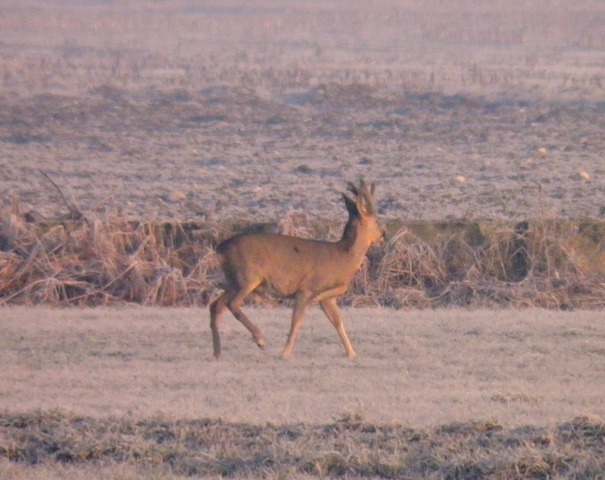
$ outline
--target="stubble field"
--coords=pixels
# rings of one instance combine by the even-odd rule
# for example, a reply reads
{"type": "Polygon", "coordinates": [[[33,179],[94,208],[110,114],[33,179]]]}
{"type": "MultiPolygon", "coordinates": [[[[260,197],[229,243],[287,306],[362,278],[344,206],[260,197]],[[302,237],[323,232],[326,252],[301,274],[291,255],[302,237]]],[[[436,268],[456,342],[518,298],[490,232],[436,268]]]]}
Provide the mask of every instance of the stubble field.
{"type": "Polygon", "coordinates": [[[384,218],[435,220],[470,218],[525,218],[541,215],[594,219],[603,214],[604,176],[605,41],[603,4],[589,0],[553,7],[550,2],[491,7],[478,2],[380,2],[370,9],[365,3],[284,2],[268,0],[224,6],[220,3],[150,2],[117,6],[91,2],[7,2],[0,23],[3,42],[0,46],[0,142],[0,198],[8,204],[12,192],[40,214],[53,217],[62,212],[60,198],[38,170],[46,171],[87,210],[139,219],[211,220],[236,217],[270,222],[293,210],[338,221],[344,217],[339,195],[346,183],[362,174],[379,182],[379,209],[384,218]]]}
{"type": "MultiPolygon", "coordinates": [[[[550,221],[602,218],[605,214],[605,8],[599,0],[518,2],[436,1],[331,2],[267,0],[248,2],[2,2],[0,25],[0,243],[0,302],[63,304],[76,276],[76,297],[121,305],[110,309],[52,309],[48,307],[0,307],[0,477],[8,479],[233,477],[238,478],[602,478],[605,474],[605,335],[601,310],[564,312],[553,310],[434,310],[346,309],[347,328],[360,357],[355,363],[345,359],[335,332],[317,310],[309,314],[292,361],[277,359],[288,328],[289,312],[283,309],[250,309],[269,340],[267,351],[259,351],[236,320],[225,318],[224,360],[212,360],[207,310],[127,307],[121,303],[127,295],[143,303],[164,303],[174,284],[184,284],[185,305],[205,303],[217,286],[196,263],[187,274],[174,270],[185,263],[171,250],[166,260],[151,236],[121,232],[122,221],[192,221],[213,226],[242,221],[268,222],[319,217],[333,236],[346,219],[338,192],[361,175],[379,182],[378,209],[382,220],[510,222],[539,218],[538,234],[528,238],[527,281],[509,280],[506,254],[518,252],[517,244],[498,232],[487,279],[497,278],[496,287],[483,285],[480,257],[462,259],[470,266],[462,281],[446,262],[462,291],[438,285],[459,304],[470,294],[469,304],[603,305],[602,238],[590,244],[602,256],[576,256],[577,238],[561,243],[550,221]],[[67,207],[48,177],[86,214],[88,222],[72,232],[54,229],[40,241],[33,222],[61,219],[67,207]],[[120,283],[133,271],[148,283],[139,293],[120,283]],[[511,285],[531,294],[510,294],[511,285]]],[[[410,261],[413,284],[404,285],[395,305],[434,305],[433,298],[408,299],[420,283],[434,294],[433,278],[410,261]]],[[[361,279],[347,304],[369,304],[361,279]]]]}

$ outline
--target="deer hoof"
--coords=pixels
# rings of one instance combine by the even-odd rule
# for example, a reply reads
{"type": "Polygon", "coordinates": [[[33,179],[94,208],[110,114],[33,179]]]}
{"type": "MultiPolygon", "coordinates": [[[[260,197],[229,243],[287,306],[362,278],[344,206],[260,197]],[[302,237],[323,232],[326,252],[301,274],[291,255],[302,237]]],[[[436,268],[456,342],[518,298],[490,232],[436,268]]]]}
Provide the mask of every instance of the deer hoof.
{"type": "Polygon", "coordinates": [[[264,349],[265,347],[265,342],[264,338],[260,338],[262,339],[258,339],[256,342],[259,348],[264,349]]]}

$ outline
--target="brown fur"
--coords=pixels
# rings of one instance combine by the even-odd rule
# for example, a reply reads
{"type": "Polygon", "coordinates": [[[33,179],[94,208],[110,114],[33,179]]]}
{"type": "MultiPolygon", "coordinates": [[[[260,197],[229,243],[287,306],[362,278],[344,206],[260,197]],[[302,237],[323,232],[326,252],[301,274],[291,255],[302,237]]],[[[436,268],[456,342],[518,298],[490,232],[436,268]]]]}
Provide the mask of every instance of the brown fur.
{"type": "Polygon", "coordinates": [[[322,309],[339,334],[348,356],[353,359],[356,354],[348,338],[335,299],[345,293],[355,273],[360,267],[369,247],[382,238],[384,232],[378,225],[374,200],[375,184],[369,188],[362,178],[359,187],[349,183],[349,189],[355,196],[354,200],[343,193],[343,199],[350,215],[340,240],[336,242],[313,240],[274,234],[245,234],[233,237],[221,243],[217,248],[225,276],[225,291],[210,305],[211,325],[215,358],[221,355],[219,328],[219,318],[227,308],[250,331],[259,347],[264,347],[265,339],[256,325],[251,322],[241,309],[245,298],[259,287],[268,286],[279,295],[295,297],[291,329],[282,355],[285,359],[291,355],[307,306],[314,301],[318,301],[322,309]]]}

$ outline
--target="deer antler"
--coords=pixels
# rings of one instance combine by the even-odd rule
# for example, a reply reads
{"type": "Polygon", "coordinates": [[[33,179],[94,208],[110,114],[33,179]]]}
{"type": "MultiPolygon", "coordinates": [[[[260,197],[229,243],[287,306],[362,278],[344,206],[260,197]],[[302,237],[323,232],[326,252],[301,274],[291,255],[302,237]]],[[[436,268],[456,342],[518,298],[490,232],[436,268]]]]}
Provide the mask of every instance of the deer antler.
{"type": "Polygon", "coordinates": [[[360,176],[359,188],[351,182],[348,182],[348,189],[356,196],[355,202],[358,208],[367,214],[374,215],[375,213],[374,199],[375,183],[371,184],[369,189],[364,178],[360,176]]]}

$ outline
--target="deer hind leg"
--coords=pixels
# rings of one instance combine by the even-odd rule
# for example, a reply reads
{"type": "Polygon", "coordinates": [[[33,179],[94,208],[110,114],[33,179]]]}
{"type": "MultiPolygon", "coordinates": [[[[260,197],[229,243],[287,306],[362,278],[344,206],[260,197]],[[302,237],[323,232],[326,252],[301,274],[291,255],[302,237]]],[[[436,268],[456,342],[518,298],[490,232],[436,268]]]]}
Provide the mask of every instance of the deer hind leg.
{"type": "Polygon", "coordinates": [[[336,303],[336,297],[320,300],[320,306],[327,317],[336,329],[340,337],[348,357],[352,359],[356,357],[356,353],[352,346],[345,329],[344,324],[336,303]]]}
{"type": "Polygon", "coordinates": [[[295,298],[295,305],[292,316],[292,323],[287,342],[282,352],[282,358],[286,359],[290,357],[304,318],[304,314],[306,309],[313,299],[313,294],[309,292],[299,292],[295,298]]]}
{"type": "Polygon", "coordinates": [[[254,283],[245,288],[241,288],[234,292],[229,294],[225,304],[235,317],[238,320],[248,329],[254,338],[257,344],[260,348],[264,348],[265,344],[265,339],[260,330],[255,324],[250,321],[241,308],[245,298],[259,286],[260,282],[254,283]]]}
{"type": "Polygon", "coordinates": [[[228,292],[223,292],[216,300],[211,303],[210,308],[210,315],[211,319],[210,324],[212,334],[214,355],[217,360],[220,356],[221,352],[221,344],[219,330],[219,324],[221,315],[227,307],[226,302],[228,300],[229,296],[228,292]]]}

